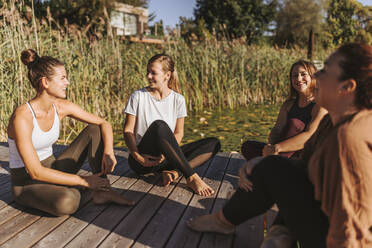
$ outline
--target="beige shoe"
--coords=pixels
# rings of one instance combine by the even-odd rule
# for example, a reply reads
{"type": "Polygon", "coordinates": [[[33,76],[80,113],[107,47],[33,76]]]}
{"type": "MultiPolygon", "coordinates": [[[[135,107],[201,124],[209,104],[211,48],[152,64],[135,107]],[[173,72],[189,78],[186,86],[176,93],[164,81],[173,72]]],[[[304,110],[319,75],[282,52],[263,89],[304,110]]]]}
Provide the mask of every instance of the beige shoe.
{"type": "Polygon", "coordinates": [[[261,244],[260,248],[292,248],[296,241],[296,240],[293,233],[286,227],[282,225],[273,225],[269,230],[264,239],[262,244],[261,244]]]}

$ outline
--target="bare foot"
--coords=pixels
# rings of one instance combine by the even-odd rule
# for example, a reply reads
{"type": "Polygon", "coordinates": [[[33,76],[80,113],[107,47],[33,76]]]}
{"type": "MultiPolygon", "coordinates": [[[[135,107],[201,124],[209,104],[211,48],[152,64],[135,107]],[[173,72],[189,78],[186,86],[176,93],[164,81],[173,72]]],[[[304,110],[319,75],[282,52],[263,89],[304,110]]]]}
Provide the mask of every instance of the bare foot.
{"type": "Polygon", "coordinates": [[[226,224],[222,222],[218,219],[217,213],[213,213],[215,214],[212,214],[200,216],[194,219],[190,219],[187,223],[187,226],[191,229],[195,231],[202,232],[212,232],[224,234],[230,234],[234,233],[235,229],[235,226],[231,224],[226,224]]]}
{"type": "Polygon", "coordinates": [[[166,170],[162,171],[163,184],[164,186],[168,186],[173,182],[179,178],[179,175],[177,171],[173,170],[169,171],[170,170],[166,170]]]}
{"type": "Polygon", "coordinates": [[[93,202],[96,204],[103,204],[107,203],[112,202],[122,205],[127,205],[131,206],[135,204],[135,202],[127,199],[123,196],[116,192],[112,190],[108,191],[99,191],[95,190],[93,194],[93,202]]]}
{"type": "Polygon", "coordinates": [[[197,173],[194,173],[193,175],[186,179],[187,183],[187,184],[193,191],[199,195],[204,196],[208,196],[214,194],[214,190],[210,187],[201,179],[197,173]]]}

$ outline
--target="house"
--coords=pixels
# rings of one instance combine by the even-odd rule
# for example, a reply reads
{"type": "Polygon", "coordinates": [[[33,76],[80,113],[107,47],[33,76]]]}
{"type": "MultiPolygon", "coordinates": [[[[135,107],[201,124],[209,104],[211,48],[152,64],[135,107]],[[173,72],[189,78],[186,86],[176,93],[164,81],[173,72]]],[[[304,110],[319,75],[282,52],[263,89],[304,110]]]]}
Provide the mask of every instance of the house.
{"type": "Polygon", "coordinates": [[[111,15],[111,19],[110,23],[115,35],[124,36],[142,36],[148,28],[148,10],[144,8],[140,7],[136,7],[129,5],[121,3],[116,2],[113,9],[110,14],[111,15]]]}

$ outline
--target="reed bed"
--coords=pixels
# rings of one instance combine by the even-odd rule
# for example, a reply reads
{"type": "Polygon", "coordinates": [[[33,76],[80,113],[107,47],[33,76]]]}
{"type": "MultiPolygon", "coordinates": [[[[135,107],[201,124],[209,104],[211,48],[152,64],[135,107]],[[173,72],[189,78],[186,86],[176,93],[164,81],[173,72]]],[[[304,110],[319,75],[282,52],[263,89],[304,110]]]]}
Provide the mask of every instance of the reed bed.
{"type": "MultiPolygon", "coordinates": [[[[103,117],[110,121],[114,127],[119,127],[123,120],[122,111],[131,92],[146,85],[146,65],[149,58],[156,53],[165,52],[172,56],[175,61],[180,81],[182,94],[186,97],[188,112],[197,112],[208,109],[219,110],[247,105],[251,103],[280,103],[286,97],[288,90],[288,71],[291,64],[295,61],[306,56],[306,51],[298,48],[290,49],[284,49],[268,46],[247,45],[241,41],[221,41],[211,40],[190,44],[180,40],[173,44],[155,45],[132,43],[103,36],[98,40],[90,40],[78,30],[66,26],[58,30],[50,28],[54,20],[50,17],[40,21],[33,19],[29,21],[22,18],[19,13],[19,7],[10,1],[9,5],[1,10],[0,27],[0,95],[1,102],[0,109],[0,141],[6,140],[6,129],[10,115],[17,106],[32,98],[35,94],[27,79],[27,71],[20,59],[21,52],[27,48],[33,48],[41,55],[47,55],[56,57],[65,63],[70,83],[68,90],[68,99],[82,106],[87,110],[103,117]]],[[[84,127],[76,122],[72,120],[64,120],[60,143],[67,143],[84,127]]],[[[318,59],[322,59],[325,55],[320,55],[318,59]]]]}

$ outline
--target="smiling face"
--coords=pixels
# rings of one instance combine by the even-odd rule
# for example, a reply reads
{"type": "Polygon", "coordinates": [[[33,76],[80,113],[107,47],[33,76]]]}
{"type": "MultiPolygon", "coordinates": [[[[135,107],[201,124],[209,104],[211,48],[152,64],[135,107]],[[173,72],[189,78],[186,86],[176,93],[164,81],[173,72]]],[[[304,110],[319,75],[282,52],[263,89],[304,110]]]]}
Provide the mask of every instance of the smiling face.
{"type": "Polygon", "coordinates": [[[293,88],[299,93],[306,93],[310,88],[312,83],[312,79],[310,74],[309,73],[306,69],[306,68],[300,65],[298,65],[294,67],[291,74],[291,83],[293,88]]]}
{"type": "Polygon", "coordinates": [[[46,79],[47,83],[45,87],[45,90],[47,90],[48,94],[52,95],[58,98],[66,98],[67,94],[66,93],[66,89],[69,84],[69,82],[67,78],[67,74],[64,66],[56,66],[54,69],[54,73],[51,77],[46,79]]]}
{"type": "Polygon", "coordinates": [[[147,68],[147,78],[149,83],[149,87],[152,89],[164,89],[166,86],[168,89],[168,82],[170,78],[170,72],[164,72],[162,66],[162,64],[158,62],[154,62],[150,64],[149,64],[147,68]]]}

